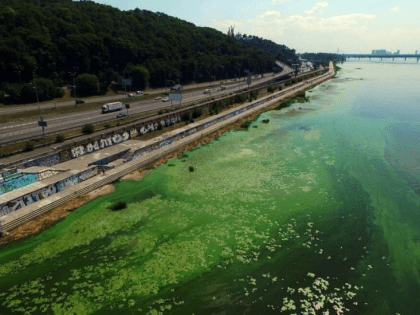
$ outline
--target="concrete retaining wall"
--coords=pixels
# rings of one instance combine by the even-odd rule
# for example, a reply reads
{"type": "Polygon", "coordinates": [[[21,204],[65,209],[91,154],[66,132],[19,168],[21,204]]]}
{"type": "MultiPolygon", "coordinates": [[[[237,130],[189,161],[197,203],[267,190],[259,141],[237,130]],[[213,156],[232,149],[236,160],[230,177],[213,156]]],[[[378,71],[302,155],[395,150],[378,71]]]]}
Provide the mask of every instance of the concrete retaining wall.
{"type": "Polygon", "coordinates": [[[60,180],[56,182],[34,191],[28,194],[23,195],[15,199],[5,203],[0,204],[0,217],[20,209],[38,201],[53,195],[58,192],[63,191],[70,187],[82,182],[99,174],[99,168],[95,166],[81,172],[60,180]]]}

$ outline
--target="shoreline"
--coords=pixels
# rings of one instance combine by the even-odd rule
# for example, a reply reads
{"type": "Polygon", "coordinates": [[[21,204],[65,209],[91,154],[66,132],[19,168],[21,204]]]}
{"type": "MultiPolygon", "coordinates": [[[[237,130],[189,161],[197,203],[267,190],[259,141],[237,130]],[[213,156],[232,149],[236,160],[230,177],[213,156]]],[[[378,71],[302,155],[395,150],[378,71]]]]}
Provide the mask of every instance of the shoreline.
{"type": "MultiPolygon", "coordinates": [[[[113,184],[108,184],[88,193],[73,199],[29,221],[22,224],[9,232],[5,233],[0,239],[0,247],[38,234],[60,221],[73,211],[84,204],[96,198],[112,192],[116,189],[113,184]]],[[[118,179],[118,181],[127,180],[131,180],[140,181],[151,169],[159,166],[171,159],[180,156],[185,152],[210,142],[229,131],[240,129],[242,124],[247,121],[253,121],[264,112],[278,108],[280,104],[284,104],[297,95],[295,95],[278,101],[267,107],[263,108],[233,122],[228,125],[183,146],[149,163],[118,179]]],[[[306,108],[302,108],[296,103],[297,108],[290,107],[280,108],[278,112],[285,117],[299,116],[317,109],[306,108]]],[[[321,81],[317,86],[325,81],[321,81]]]]}
{"type": "MultiPolygon", "coordinates": [[[[0,238],[0,247],[7,245],[38,234],[62,220],[68,215],[79,207],[97,198],[115,191],[115,185],[108,184],[65,203],[29,221],[24,223],[1,237],[0,238]]],[[[207,144],[227,132],[240,129],[242,124],[247,121],[254,120],[264,112],[272,110],[277,107],[284,101],[282,101],[260,111],[256,112],[237,121],[212,133],[186,145],[122,177],[117,181],[141,181],[146,174],[152,169],[160,166],[172,159],[180,156],[187,151],[189,151],[199,146],[207,144]]],[[[292,109],[282,114],[286,117],[297,116],[308,112],[311,110],[305,109],[292,109]]]]}

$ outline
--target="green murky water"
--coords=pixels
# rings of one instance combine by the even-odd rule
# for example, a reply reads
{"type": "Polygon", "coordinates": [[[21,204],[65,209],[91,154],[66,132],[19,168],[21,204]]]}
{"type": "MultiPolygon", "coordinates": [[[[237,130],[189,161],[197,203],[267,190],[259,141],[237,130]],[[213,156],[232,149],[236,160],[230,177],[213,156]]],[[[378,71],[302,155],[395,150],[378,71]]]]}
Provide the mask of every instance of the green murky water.
{"type": "Polygon", "coordinates": [[[56,225],[37,236],[2,248],[0,252],[0,314],[339,314],[418,314],[420,286],[420,166],[420,106],[418,65],[347,63],[337,77],[308,93],[312,102],[298,106],[317,109],[299,117],[283,117],[278,110],[264,113],[248,131],[229,132],[212,143],[187,153],[187,157],[172,160],[148,174],[143,181],[118,183],[116,192],[85,205],[56,225]],[[128,209],[112,212],[108,207],[118,201],[128,201],[128,209]],[[269,124],[260,123],[268,118],[269,124]]]}

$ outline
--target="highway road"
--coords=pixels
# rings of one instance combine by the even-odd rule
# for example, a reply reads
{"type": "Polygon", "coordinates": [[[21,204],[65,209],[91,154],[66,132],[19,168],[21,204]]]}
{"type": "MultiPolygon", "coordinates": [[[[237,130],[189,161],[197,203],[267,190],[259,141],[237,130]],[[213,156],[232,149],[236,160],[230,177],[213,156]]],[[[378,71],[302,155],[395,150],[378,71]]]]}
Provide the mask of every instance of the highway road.
{"type": "MultiPolygon", "coordinates": [[[[85,103],[106,102],[124,101],[127,97],[128,93],[136,93],[133,91],[127,91],[127,93],[109,96],[95,96],[87,98],[79,97],[76,99],[83,99],[85,103]]],[[[14,105],[2,108],[0,108],[0,114],[14,113],[34,110],[38,110],[38,106],[37,102],[32,104],[20,105],[14,105]]],[[[67,101],[59,101],[55,102],[53,101],[41,102],[39,107],[42,109],[52,108],[57,107],[74,106],[76,100],[72,99],[67,101]]],[[[214,82],[206,82],[202,83],[191,84],[183,86],[184,90],[193,89],[203,87],[211,86],[214,82]]],[[[155,94],[160,94],[169,91],[169,88],[160,88],[158,89],[149,90],[150,95],[155,94]]],[[[263,76],[272,76],[274,73],[268,73],[263,76]]],[[[215,82],[215,86],[219,86],[220,80],[215,82]]],[[[243,77],[238,79],[243,81],[247,77],[243,77]]],[[[231,82],[231,78],[227,82],[231,82]]],[[[226,82],[224,79],[223,82],[226,82]]]]}
{"type": "MultiPolygon", "coordinates": [[[[44,117],[44,120],[49,124],[45,129],[45,133],[54,133],[79,127],[89,123],[98,123],[114,119],[119,112],[115,112],[102,114],[100,105],[98,105],[98,109],[57,116],[44,117]]],[[[0,143],[5,143],[13,141],[23,140],[38,137],[42,135],[42,129],[38,125],[38,119],[31,119],[23,122],[2,124],[0,126],[0,143]]],[[[182,103],[213,97],[220,96],[231,93],[242,88],[247,87],[247,85],[243,83],[227,85],[226,90],[221,91],[219,86],[215,86],[214,90],[210,88],[211,94],[203,94],[203,90],[193,92],[183,93],[183,98],[182,103]]],[[[171,102],[162,102],[162,100],[156,100],[152,100],[142,101],[130,103],[129,115],[139,114],[154,110],[165,109],[171,106],[171,102]]],[[[275,76],[271,75],[263,78],[254,79],[251,86],[266,81],[270,80],[275,76]]],[[[289,73],[292,69],[286,68],[276,76],[280,76],[289,73]]],[[[172,106],[179,106],[179,101],[173,101],[172,106]]],[[[124,108],[122,112],[127,112],[124,108]]],[[[204,86],[208,86],[207,82],[204,86]]]]}

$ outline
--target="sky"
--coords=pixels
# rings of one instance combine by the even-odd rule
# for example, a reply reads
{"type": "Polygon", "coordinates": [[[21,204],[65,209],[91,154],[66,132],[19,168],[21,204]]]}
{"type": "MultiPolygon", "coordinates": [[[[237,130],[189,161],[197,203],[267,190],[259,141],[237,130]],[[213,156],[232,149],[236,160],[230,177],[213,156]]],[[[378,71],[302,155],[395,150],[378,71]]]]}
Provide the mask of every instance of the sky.
{"type": "Polygon", "coordinates": [[[400,50],[400,53],[414,54],[416,49],[420,51],[420,0],[332,0],[328,1],[296,0],[143,0],[108,0],[95,2],[111,5],[122,10],[132,10],[136,8],[157,12],[161,12],[193,23],[197,26],[206,26],[227,33],[229,27],[234,26],[235,33],[252,35],[271,40],[278,44],[286,45],[300,53],[309,52],[369,53],[377,49],[385,49],[392,52],[400,50]]]}

